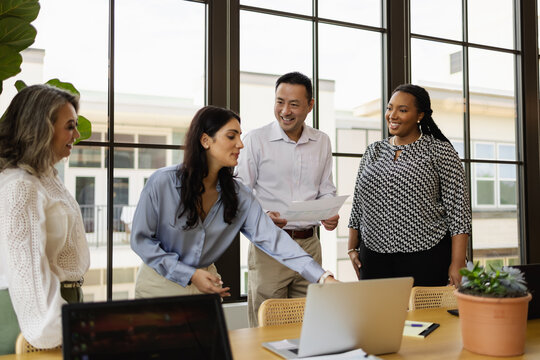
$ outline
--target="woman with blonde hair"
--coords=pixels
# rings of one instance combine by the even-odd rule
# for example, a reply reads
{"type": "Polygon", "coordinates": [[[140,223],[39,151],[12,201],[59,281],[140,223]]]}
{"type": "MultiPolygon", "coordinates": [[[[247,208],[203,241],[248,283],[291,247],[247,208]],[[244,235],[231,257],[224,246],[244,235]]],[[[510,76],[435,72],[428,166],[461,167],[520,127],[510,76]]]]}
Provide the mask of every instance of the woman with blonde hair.
{"type": "Polygon", "coordinates": [[[14,98],[8,108],[5,117],[0,123],[0,212],[0,354],[13,353],[15,340],[20,330],[27,341],[36,348],[53,348],[62,343],[61,318],[61,306],[67,302],[82,302],[81,279],[89,267],[89,252],[79,206],[60,179],[54,166],[60,160],[70,155],[73,143],[80,135],[77,129],[78,98],[70,93],[47,85],[33,85],[22,90],[14,98]]]}

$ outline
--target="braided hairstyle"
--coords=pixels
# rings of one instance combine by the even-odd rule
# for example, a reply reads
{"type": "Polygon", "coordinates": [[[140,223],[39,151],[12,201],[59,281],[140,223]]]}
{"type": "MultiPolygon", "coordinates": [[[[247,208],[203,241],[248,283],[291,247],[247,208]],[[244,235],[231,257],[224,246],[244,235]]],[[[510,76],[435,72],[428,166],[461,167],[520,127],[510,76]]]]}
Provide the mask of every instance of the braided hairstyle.
{"type": "Polygon", "coordinates": [[[450,143],[447,137],[443,134],[435,123],[432,117],[431,101],[428,93],[425,89],[419,86],[411,84],[402,84],[395,88],[391,95],[397,92],[403,92],[411,94],[415,97],[415,103],[418,113],[425,113],[419,124],[419,128],[422,133],[427,135],[431,135],[435,138],[450,143]]]}

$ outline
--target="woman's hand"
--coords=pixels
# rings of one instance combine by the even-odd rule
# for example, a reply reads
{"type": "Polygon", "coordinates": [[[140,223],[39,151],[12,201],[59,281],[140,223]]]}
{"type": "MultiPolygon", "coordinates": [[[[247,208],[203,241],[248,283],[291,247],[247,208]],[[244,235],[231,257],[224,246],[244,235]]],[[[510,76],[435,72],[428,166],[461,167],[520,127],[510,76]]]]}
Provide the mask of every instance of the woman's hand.
{"type": "Polygon", "coordinates": [[[196,269],[195,273],[192,275],[191,282],[197,289],[203,293],[215,293],[223,297],[231,296],[229,287],[222,288],[223,282],[216,276],[207,271],[200,269],[196,269]]]}
{"type": "Polygon", "coordinates": [[[324,283],[337,283],[340,281],[336,279],[332,276],[332,275],[325,277],[324,283]]]}
{"type": "Polygon", "coordinates": [[[463,266],[464,265],[460,263],[456,263],[453,261],[450,265],[448,273],[449,279],[449,285],[454,285],[455,287],[459,287],[461,280],[462,276],[459,271],[463,266]]]}
{"type": "Polygon", "coordinates": [[[466,255],[468,240],[468,234],[460,234],[452,236],[452,248],[451,263],[448,272],[449,281],[449,285],[453,285],[457,287],[460,285],[462,276],[459,272],[460,269],[466,266],[466,255]]]}
{"type": "Polygon", "coordinates": [[[356,251],[352,251],[348,254],[350,258],[351,262],[356,273],[358,279],[360,279],[360,277],[359,268],[361,267],[361,263],[359,259],[359,255],[357,251],[355,250],[356,251]]]}

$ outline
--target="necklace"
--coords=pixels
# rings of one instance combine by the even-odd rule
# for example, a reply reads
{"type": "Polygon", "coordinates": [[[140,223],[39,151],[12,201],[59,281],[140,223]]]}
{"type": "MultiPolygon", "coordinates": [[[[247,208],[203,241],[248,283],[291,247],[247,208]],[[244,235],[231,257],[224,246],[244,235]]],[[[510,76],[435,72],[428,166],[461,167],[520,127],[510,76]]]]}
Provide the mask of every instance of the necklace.
{"type": "MultiPolygon", "coordinates": [[[[396,146],[395,141],[396,136],[393,136],[391,140],[392,145],[395,146],[396,146]]],[[[423,134],[422,132],[421,132],[419,137],[414,141],[412,142],[415,142],[421,139],[421,138],[423,134]]],[[[405,145],[407,145],[406,143],[405,145]]]]}

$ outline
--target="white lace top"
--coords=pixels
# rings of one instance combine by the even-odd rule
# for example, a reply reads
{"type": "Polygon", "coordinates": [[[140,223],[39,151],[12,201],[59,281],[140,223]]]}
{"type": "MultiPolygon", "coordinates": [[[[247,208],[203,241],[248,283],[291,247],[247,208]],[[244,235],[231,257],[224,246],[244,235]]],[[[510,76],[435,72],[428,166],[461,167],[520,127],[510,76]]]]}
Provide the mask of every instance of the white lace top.
{"type": "Polygon", "coordinates": [[[7,279],[7,287],[24,337],[35,347],[46,348],[58,346],[62,342],[61,319],[61,307],[65,302],[60,295],[60,282],[80,280],[89,268],[90,257],[81,215],[79,207],[74,198],[70,195],[58,176],[51,174],[38,178],[17,167],[0,172],[0,262],[4,264],[0,269],[8,274],[0,274],[0,280],[7,279]]]}

